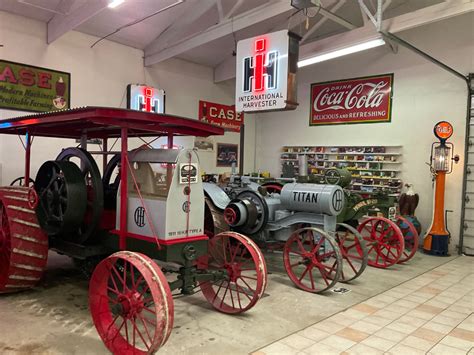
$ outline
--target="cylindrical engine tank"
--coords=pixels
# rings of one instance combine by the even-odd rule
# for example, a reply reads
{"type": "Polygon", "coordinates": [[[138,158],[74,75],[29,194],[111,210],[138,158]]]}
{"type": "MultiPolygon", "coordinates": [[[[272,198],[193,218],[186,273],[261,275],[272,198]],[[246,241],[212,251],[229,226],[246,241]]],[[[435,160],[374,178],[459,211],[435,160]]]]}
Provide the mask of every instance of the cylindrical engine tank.
{"type": "Polygon", "coordinates": [[[284,208],[293,211],[309,212],[336,216],[342,211],[345,202],[343,190],[340,186],[334,185],[325,185],[296,183],[288,183],[283,186],[280,196],[281,202],[284,208]]]}

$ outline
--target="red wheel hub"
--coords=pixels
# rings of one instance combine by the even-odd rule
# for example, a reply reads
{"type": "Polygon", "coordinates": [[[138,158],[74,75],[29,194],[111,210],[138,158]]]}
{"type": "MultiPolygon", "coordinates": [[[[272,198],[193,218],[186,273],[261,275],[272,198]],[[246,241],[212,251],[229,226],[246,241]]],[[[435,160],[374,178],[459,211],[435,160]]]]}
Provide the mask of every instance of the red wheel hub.
{"type": "Polygon", "coordinates": [[[224,267],[226,270],[229,276],[231,282],[236,282],[238,278],[240,278],[242,270],[242,267],[240,263],[234,262],[233,263],[229,263],[224,265],[224,267]]]}
{"type": "Polygon", "coordinates": [[[229,207],[227,207],[224,211],[224,218],[227,224],[232,225],[233,225],[236,223],[237,219],[237,215],[233,208],[229,207]]]}

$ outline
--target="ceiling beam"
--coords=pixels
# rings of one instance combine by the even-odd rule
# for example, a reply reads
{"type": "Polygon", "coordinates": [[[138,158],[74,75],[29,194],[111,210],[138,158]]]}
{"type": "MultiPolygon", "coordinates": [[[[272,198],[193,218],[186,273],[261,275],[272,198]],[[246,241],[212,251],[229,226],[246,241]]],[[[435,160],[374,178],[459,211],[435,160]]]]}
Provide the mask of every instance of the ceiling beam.
{"type": "Polygon", "coordinates": [[[222,4],[222,0],[216,0],[216,4],[218,9],[219,18],[219,22],[222,22],[220,21],[224,20],[224,13],[222,4]]]}
{"type": "Polygon", "coordinates": [[[245,1],[246,0],[237,0],[237,1],[234,5],[229,11],[226,15],[225,18],[228,19],[232,17],[233,17],[234,13],[238,11],[245,1]]]}
{"type": "Polygon", "coordinates": [[[151,42],[145,47],[145,53],[153,54],[159,52],[168,47],[172,43],[181,38],[184,32],[190,28],[188,27],[197,21],[212,8],[217,4],[212,1],[205,1],[196,6],[188,6],[184,13],[161,33],[151,42]]]}
{"type": "MultiPolygon", "coordinates": [[[[474,4],[469,0],[450,0],[450,1],[426,7],[416,11],[382,21],[382,30],[394,33],[400,32],[457,16],[474,11],[474,4]]],[[[319,53],[335,50],[346,47],[355,43],[367,41],[373,39],[378,35],[372,23],[368,23],[366,26],[362,27],[300,46],[300,59],[305,59],[319,53]]],[[[214,73],[214,80],[216,83],[234,78],[235,76],[235,58],[233,57],[225,61],[215,68],[214,73]],[[230,64],[233,59],[233,65],[230,64]]]]}
{"type": "Polygon", "coordinates": [[[149,66],[179,55],[197,47],[226,36],[271,18],[287,12],[293,9],[288,0],[280,0],[267,3],[241,14],[210,27],[201,33],[177,43],[157,53],[151,53],[145,49],[145,66],[149,66]]]}
{"type": "Polygon", "coordinates": [[[325,17],[351,30],[356,28],[357,27],[353,24],[344,19],[330,11],[327,10],[322,7],[321,6],[319,13],[325,17]]]}
{"type": "MultiPolygon", "coordinates": [[[[305,43],[312,34],[316,31],[329,19],[328,17],[324,17],[312,26],[303,36],[300,42],[300,44],[301,44],[305,43]]],[[[334,13],[335,12],[346,3],[347,0],[339,0],[329,11],[333,12],[334,13]]]]}
{"type": "MultiPolygon", "coordinates": [[[[451,0],[446,3],[441,3],[427,7],[389,19],[382,21],[381,29],[393,33],[395,33],[411,29],[464,14],[468,12],[474,11],[474,4],[469,0],[451,0]]],[[[319,53],[331,51],[346,47],[354,44],[367,41],[379,36],[372,23],[363,27],[306,44],[300,47],[300,59],[305,59],[319,53]]]]}
{"type": "Polygon", "coordinates": [[[105,0],[90,0],[74,11],[66,15],[57,14],[47,23],[47,43],[50,44],[66,33],[74,29],[97,14],[108,6],[109,1],[105,0]]]}

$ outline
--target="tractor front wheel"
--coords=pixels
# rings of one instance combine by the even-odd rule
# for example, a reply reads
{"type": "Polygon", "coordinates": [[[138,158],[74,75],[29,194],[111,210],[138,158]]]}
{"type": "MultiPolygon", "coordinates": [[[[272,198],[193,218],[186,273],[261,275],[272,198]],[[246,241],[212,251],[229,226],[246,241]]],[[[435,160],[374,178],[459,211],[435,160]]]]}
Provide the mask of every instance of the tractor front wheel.
{"type": "Polygon", "coordinates": [[[165,344],[172,330],[174,317],[174,305],[170,289],[166,278],[157,264],[148,257],[142,254],[128,251],[120,251],[103,260],[95,269],[90,282],[89,293],[89,305],[94,324],[106,347],[114,354],[152,354],[165,344]]]}
{"type": "Polygon", "coordinates": [[[201,282],[200,287],[205,297],[211,304],[214,308],[223,313],[236,314],[244,312],[252,308],[263,295],[267,282],[267,272],[266,265],[263,254],[255,243],[247,237],[241,234],[233,232],[224,232],[214,236],[209,242],[207,261],[205,266],[207,269],[224,272],[224,277],[215,282],[209,281],[201,282]]]}

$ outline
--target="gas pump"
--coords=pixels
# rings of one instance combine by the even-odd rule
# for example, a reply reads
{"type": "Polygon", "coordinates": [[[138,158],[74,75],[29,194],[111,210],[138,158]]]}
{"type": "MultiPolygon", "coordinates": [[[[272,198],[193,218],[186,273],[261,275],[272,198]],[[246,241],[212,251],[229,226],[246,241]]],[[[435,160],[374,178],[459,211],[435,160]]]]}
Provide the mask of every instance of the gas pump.
{"type": "Polygon", "coordinates": [[[445,201],[445,189],[446,175],[452,173],[453,162],[458,163],[459,159],[458,155],[454,156],[454,144],[446,142],[453,135],[453,127],[448,121],[439,121],[434,128],[434,134],[439,140],[439,142],[433,142],[431,149],[431,153],[429,166],[435,183],[434,205],[433,220],[429,231],[424,238],[423,251],[428,254],[440,256],[448,256],[448,246],[450,234],[446,226],[444,203],[445,201]]]}

